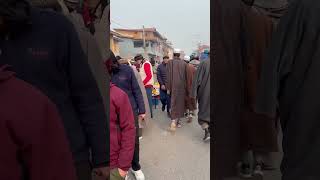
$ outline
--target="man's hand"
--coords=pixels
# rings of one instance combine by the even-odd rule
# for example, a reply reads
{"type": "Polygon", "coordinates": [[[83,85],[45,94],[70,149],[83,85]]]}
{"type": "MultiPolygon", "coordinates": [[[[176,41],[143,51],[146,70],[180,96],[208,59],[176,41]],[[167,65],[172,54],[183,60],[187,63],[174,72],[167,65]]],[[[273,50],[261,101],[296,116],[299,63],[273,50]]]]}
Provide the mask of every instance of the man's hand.
{"type": "Polygon", "coordinates": [[[121,170],[123,169],[118,168],[118,171],[121,177],[124,177],[122,178],[126,177],[127,173],[129,172],[125,171],[121,170]]]}
{"type": "Polygon", "coordinates": [[[163,90],[167,90],[166,89],[165,85],[161,85],[161,89],[163,90]]]}
{"type": "Polygon", "coordinates": [[[146,115],[147,114],[141,114],[138,116],[142,119],[144,119],[146,115]]]}
{"type": "Polygon", "coordinates": [[[93,169],[93,172],[96,177],[96,179],[102,180],[102,179],[106,180],[104,179],[109,179],[110,173],[110,168],[108,167],[100,167],[102,168],[97,168],[93,169]]]}

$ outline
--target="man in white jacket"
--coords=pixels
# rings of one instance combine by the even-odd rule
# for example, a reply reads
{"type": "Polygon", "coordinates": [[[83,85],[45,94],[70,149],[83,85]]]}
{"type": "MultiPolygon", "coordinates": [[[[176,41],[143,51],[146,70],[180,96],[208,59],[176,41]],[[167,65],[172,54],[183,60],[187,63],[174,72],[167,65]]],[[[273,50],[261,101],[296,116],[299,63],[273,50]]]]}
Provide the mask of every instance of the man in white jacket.
{"type": "Polygon", "coordinates": [[[139,72],[145,88],[146,90],[147,95],[149,103],[151,118],[153,118],[152,103],[152,93],[154,81],[153,72],[151,63],[147,60],[141,55],[139,54],[140,55],[136,55],[134,59],[136,61],[136,65],[137,69],[139,72]]]}

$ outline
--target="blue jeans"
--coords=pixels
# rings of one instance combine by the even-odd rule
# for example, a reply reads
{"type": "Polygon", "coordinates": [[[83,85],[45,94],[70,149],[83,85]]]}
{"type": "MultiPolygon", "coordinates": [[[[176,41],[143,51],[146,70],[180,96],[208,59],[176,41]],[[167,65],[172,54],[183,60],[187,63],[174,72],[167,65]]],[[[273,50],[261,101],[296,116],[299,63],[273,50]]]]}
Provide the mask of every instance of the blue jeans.
{"type": "Polygon", "coordinates": [[[147,88],[146,86],[146,92],[149,104],[151,116],[152,119],[153,117],[152,104],[153,104],[152,97],[152,92],[153,88],[147,88]]]}
{"type": "Polygon", "coordinates": [[[170,112],[171,104],[171,99],[169,95],[168,95],[166,90],[160,90],[160,100],[163,106],[167,106],[167,112],[170,112]]]}

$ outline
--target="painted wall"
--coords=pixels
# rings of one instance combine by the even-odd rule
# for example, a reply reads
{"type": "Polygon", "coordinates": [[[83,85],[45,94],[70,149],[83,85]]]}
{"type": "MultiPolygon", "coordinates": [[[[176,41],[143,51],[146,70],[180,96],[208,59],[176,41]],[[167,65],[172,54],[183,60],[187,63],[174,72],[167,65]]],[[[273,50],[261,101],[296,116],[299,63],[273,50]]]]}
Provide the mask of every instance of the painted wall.
{"type": "MultiPolygon", "coordinates": [[[[143,32],[141,31],[133,31],[119,30],[115,30],[119,33],[123,34],[125,36],[129,36],[133,38],[134,39],[143,39],[143,32]]],[[[148,40],[156,40],[156,37],[154,33],[152,32],[150,32],[146,31],[145,34],[145,39],[148,40]]]]}
{"type": "Polygon", "coordinates": [[[123,37],[121,42],[119,42],[120,54],[120,56],[124,58],[133,58],[135,55],[140,54],[144,54],[144,50],[141,46],[141,48],[134,48],[134,44],[132,39],[124,38],[123,37]]]}

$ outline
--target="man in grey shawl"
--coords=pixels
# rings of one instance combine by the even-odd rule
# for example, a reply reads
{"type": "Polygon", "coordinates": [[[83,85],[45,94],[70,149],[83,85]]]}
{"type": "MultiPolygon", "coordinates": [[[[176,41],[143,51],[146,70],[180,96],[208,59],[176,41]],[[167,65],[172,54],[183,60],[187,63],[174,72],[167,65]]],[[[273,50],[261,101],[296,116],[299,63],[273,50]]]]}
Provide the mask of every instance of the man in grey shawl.
{"type": "Polygon", "coordinates": [[[195,74],[192,85],[191,97],[196,98],[198,101],[199,106],[198,109],[199,109],[198,116],[198,121],[202,128],[205,132],[205,135],[203,139],[205,141],[209,141],[210,139],[210,59],[207,60],[202,62],[201,62],[195,74]]]}

